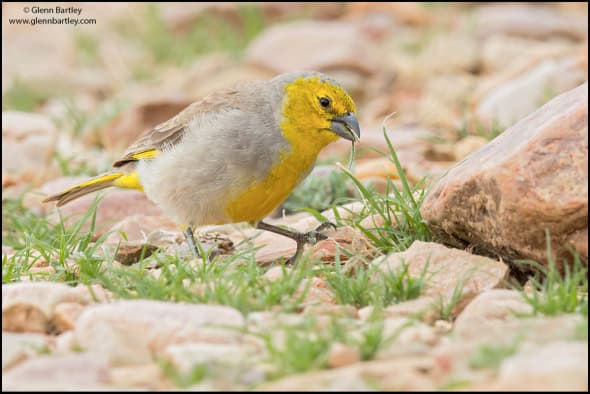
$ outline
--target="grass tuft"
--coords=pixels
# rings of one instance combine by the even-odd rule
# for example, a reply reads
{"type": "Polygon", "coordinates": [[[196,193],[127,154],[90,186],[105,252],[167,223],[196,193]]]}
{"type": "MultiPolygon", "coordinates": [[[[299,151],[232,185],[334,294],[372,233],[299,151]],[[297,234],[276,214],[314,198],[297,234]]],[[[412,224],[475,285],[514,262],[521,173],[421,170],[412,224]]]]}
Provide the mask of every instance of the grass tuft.
{"type": "MultiPolygon", "coordinates": [[[[416,240],[429,241],[431,237],[427,224],[421,215],[420,208],[426,195],[423,180],[412,187],[409,182],[385,129],[383,133],[389,149],[389,154],[380,152],[395,165],[401,181],[401,191],[390,178],[387,181],[385,194],[370,190],[365,186],[348,171],[343,168],[344,173],[350,178],[357,188],[365,207],[363,211],[349,220],[349,224],[359,229],[379,249],[385,253],[402,251],[406,249],[416,240]],[[364,218],[375,214],[384,222],[382,226],[366,228],[361,224],[364,218]]],[[[334,208],[337,219],[339,216],[334,208]]]]}
{"type": "Polygon", "coordinates": [[[529,265],[535,268],[535,274],[530,279],[531,286],[530,291],[521,289],[521,294],[525,301],[531,305],[533,309],[532,314],[552,316],[567,313],[580,313],[587,318],[588,300],[588,267],[582,263],[578,253],[573,252],[571,265],[565,260],[563,265],[564,273],[560,272],[551,250],[551,243],[550,234],[546,232],[547,265],[544,266],[534,261],[528,260],[521,261],[518,263],[529,265]]]}
{"type": "Polygon", "coordinates": [[[496,369],[499,367],[503,360],[511,356],[516,353],[519,347],[519,341],[517,340],[512,343],[506,344],[493,344],[495,345],[485,344],[479,347],[469,360],[469,367],[476,369],[481,369],[485,368],[496,369]]]}
{"type": "Polygon", "coordinates": [[[324,273],[328,285],[334,293],[336,302],[340,304],[348,304],[360,308],[369,305],[383,307],[393,304],[414,299],[419,297],[426,283],[426,269],[417,277],[410,276],[407,264],[403,264],[400,268],[393,271],[383,272],[375,264],[367,268],[360,267],[353,273],[345,273],[337,257],[334,268],[324,273]]]}

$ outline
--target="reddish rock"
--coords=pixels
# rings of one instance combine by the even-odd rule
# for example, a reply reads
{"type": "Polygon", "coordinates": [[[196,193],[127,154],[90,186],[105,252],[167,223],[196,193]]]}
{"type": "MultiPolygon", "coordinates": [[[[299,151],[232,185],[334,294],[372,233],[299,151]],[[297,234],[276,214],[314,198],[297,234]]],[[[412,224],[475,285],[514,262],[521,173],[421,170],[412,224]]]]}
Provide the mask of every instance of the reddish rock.
{"type": "Polygon", "coordinates": [[[122,151],[143,133],[150,129],[174,116],[193,102],[185,99],[178,99],[162,98],[146,100],[132,107],[109,123],[100,134],[101,144],[107,149],[118,152],[122,151]]]}
{"type": "Polygon", "coordinates": [[[107,356],[113,365],[138,364],[149,362],[169,345],[188,342],[229,343],[239,342],[242,336],[238,329],[245,324],[241,313],[234,309],[225,306],[175,303],[143,300],[130,300],[103,304],[86,308],[77,320],[74,332],[75,341],[81,348],[107,356]]]}
{"type": "Polygon", "coordinates": [[[550,7],[543,7],[528,5],[517,5],[513,4],[501,5],[495,4],[478,8],[474,14],[475,30],[478,35],[487,37],[495,35],[521,36],[542,39],[559,36],[577,40],[588,39],[588,27],[587,16],[579,13],[571,14],[560,13],[550,7]]]}
{"type": "Polygon", "coordinates": [[[2,368],[3,372],[7,370],[27,358],[36,356],[40,350],[52,348],[51,337],[40,334],[18,333],[2,332],[2,368]]]}
{"type": "Polygon", "coordinates": [[[108,389],[109,379],[109,365],[105,359],[96,355],[83,354],[73,354],[61,356],[43,356],[30,359],[10,370],[2,376],[2,389],[9,391],[74,391],[81,390],[100,391],[108,389]]]}
{"type": "Polygon", "coordinates": [[[348,254],[355,256],[362,256],[365,258],[371,258],[376,254],[376,250],[365,236],[359,230],[349,226],[345,226],[336,229],[323,232],[329,239],[320,241],[312,247],[312,255],[321,259],[322,261],[331,262],[335,261],[337,254],[342,262],[349,259],[348,254]]]}
{"type": "Polygon", "coordinates": [[[587,262],[587,250],[580,245],[587,243],[588,205],[588,85],[584,84],[552,100],[516,124],[483,148],[475,152],[453,168],[432,187],[420,211],[436,237],[447,243],[461,247],[473,245],[475,252],[504,257],[505,260],[530,259],[546,264],[546,228],[551,235],[552,247],[560,265],[564,258],[572,258],[565,246],[569,244],[577,248],[583,260],[587,262]]]}
{"type": "Polygon", "coordinates": [[[52,321],[56,307],[62,303],[75,303],[84,305],[91,302],[90,296],[76,289],[61,283],[43,282],[35,282],[31,283],[23,283],[7,284],[2,286],[2,329],[7,331],[22,332],[34,332],[45,333],[55,328],[52,321]]]}
{"type": "MultiPolygon", "coordinates": [[[[78,220],[87,212],[98,196],[104,195],[98,204],[95,227],[95,237],[100,236],[116,223],[129,216],[137,215],[156,216],[163,216],[162,211],[141,192],[133,190],[109,189],[105,192],[91,193],[58,208],[67,224],[71,224],[78,220]]],[[[47,195],[57,193],[87,179],[87,177],[64,177],[49,182],[41,187],[41,191],[47,195]]],[[[55,211],[55,203],[47,203],[40,206],[30,201],[30,206],[37,211],[46,212],[53,210],[50,220],[56,222],[60,220],[55,211]]],[[[87,220],[83,229],[87,231],[90,220],[87,220]]],[[[165,225],[170,226],[169,221],[165,225]]]]}
{"type": "Polygon", "coordinates": [[[328,356],[327,364],[329,368],[338,368],[342,367],[359,362],[361,358],[358,349],[351,346],[340,343],[334,343],[330,349],[328,356]]]}
{"type": "Polygon", "coordinates": [[[374,62],[370,60],[373,54],[367,40],[362,37],[362,32],[356,24],[341,22],[305,21],[289,22],[267,28],[255,39],[247,50],[246,58],[249,63],[278,73],[282,73],[299,69],[304,70],[314,70],[328,73],[339,81],[354,95],[361,93],[364,89],[365,85],[362,78],[374,72],[374,62]]]}
{"type": "MultiPolygon", "coordinates": [[[[456,289],[460,290],[461,298],[451,313],[454,317],[476,294],[499,286],[507,275],[508,267],[500,261],[481,256],[473,255],[463,250],[448,248],[440,244],[429,242],[416,241],[406,251],[389,255],[385,260],[379,258],[373,262],[379,265],[379,269],[385,273],[395,272],[401,268],[403,264],[407,264],[409,274],[413,277],[418,277],[426,270],[426,286],[422,295],[434,298],[433,304],[439,308],[451,300],[456,289]]],[[[425,318],[433,318],[427,316],[430,312],[423,308],[426,313],[425,318]]],[[[391,309],[396,310],[395,305],[391,309]]],[[[420,311],[416,307],[416,312],[420,311]]]]}
{"type": "Polygon", "coordinates": [[[72,302],[66,302],[59,304],[55,307],[53,321],[55,328],[58,332],[64,332],[72,330],[75,326],[75,324],[79,316],[83,312],[84,306],[78,303],[72,302]]]}
{"type": "Polygon", "coordinates": [[[512,318],[516,318],[520,315],[532,314],[532,306],[525,301],[523,296],[517,290],[499,289],[493,289],[483,292],[471,301],[458,317],[455,324],[455,332],[459,335],[471,330],[474,325],[481,326],[492,325],[499,321],[507,320],[512,318]]]}
{"type": "Polygon", "coordinates": [[[40,181],[48,174],[55,150],[57,139],[57,132],[53,123],[48,117],[38,114],[12,111],[2,112],[2,169],[3,187],[17,184],[21,181],[40,181]]]}

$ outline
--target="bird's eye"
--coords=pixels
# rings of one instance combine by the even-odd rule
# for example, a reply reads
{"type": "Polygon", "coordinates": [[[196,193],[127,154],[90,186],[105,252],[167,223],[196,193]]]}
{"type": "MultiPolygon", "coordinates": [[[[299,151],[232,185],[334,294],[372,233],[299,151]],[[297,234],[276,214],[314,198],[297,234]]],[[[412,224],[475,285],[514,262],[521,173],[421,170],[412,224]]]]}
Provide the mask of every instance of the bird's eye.
{"type": "Polygon", "coordinates": [[[320,99],[319,97],[319,102],[322,107],[327,109],[328,108],[330,107],[331,102],[329,98],[325,97],[321,97],[320,99]]]}

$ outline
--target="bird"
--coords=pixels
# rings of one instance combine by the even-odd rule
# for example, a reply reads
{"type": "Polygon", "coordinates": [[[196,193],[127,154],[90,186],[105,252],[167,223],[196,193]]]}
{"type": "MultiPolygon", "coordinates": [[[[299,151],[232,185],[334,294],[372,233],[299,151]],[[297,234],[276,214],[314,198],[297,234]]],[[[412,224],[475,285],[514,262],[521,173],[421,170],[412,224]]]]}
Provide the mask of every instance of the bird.
{"type": "Polygon", "coordinates": [[[300,256],[305,244],[313,244],[327,237],[322,232],[335,224],[328,222],[322,223],[314,230],[304,233],[293,231],[267,223],[263,219],[285,201],[294,189],[311,171],[319,153],[323,148],[341,138],[354,142],[360,141],[360,128],[353,99],[337,81],[325,74],[314,71],[298,71],[281,74],[269,80],[247,81],[230,88],[221,89],[194,102],[170,119],[148,130],[129,146],[121,158],[114,162],[111,170],[47,198],[43,202],[57,202],[58,207],[87,194],[110,187],[140,190],[166,214],[180,226],[188,244],[196,256],[200,256],[192,229],[198,226],[246,222],[258,229],[273,232],[293,239],[297,244],[296,252],[288,261],[293,262],[300,256]]]}

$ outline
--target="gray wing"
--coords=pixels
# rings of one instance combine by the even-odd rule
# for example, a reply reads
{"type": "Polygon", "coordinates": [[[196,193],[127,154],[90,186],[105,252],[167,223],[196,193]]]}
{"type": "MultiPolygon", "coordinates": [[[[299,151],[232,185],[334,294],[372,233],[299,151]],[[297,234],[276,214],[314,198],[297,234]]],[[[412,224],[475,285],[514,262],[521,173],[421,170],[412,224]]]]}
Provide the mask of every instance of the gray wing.
{"type": "Polygon", "coordinates": [[[238,94],[238,90],[232,89],[217,92],[193,103],[169,120],[158,125],[141,136],[131,145],[128,148],[122,157],[113,164],[113,167],[120,167],[130,162],[145,159],[149,159],[155,157],[161,150],[175,145],[181,141],[187,131],[186,126],[196,117],[200,115],[236,108],[236,106],[230,103],[235,103],[234,96],[238,94]]]}

